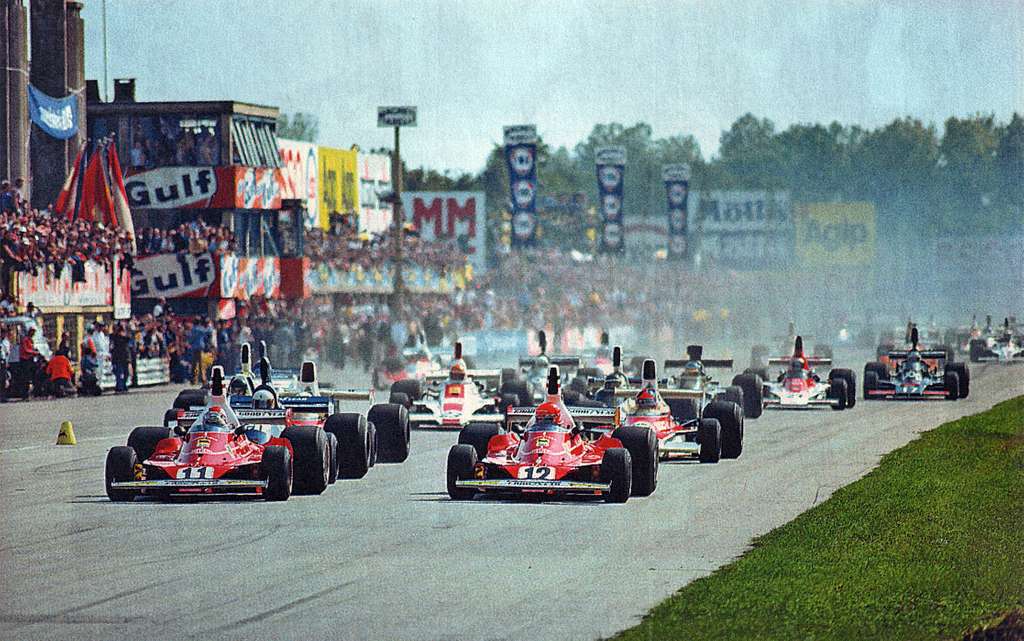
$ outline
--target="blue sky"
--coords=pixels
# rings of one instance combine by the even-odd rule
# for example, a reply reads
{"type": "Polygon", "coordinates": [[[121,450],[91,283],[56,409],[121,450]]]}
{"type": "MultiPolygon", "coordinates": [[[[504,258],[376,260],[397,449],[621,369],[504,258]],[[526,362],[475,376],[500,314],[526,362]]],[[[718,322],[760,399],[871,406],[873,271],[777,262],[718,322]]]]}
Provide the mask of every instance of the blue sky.
{"type": "MultiPolygon", "coordinates": [[[[875,126],[907,114],[940,125],[947,116],[989,112],[1006,121],[1014,110],[1024,113],[1024,3],[1017,0],[930,0],[919,2],[736,0],[712,2],[625,1],[391,0],[107,0],[109,78],[136,77],[138,100],[237,99],[318,115],[321,145],[390,146],[390,131],[376,129],[377,104],[416,104],[419,108],[419,127],[403,136],[403,158],[439,169],[478,171],[505,124],[534,123],[548,143],[573,146],[598,122],[650,122],[657,137],[683,133],[696,135],[706,158],[716,152],[721,131],[746,111],[772,119],[780,129],[794,122],[841,122],[875,126]]],[[[101,0],[85,0],[87,76],[102,79],[101,0]]]]}

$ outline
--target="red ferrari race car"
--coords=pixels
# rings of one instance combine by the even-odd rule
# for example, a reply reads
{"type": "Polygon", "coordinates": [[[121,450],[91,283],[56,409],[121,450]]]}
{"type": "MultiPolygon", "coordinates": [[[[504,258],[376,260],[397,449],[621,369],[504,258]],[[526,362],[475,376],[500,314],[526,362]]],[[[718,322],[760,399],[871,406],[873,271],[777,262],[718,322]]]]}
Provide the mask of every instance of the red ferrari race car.
{"type": "Polygon", "coordinates": [[[460,433],[459,443],[450,449],[447,462],[447,490],[453,500],[469,500],[478,493],[551,495],[578,495],[599,496],[610,502],[626,502],[630,496],[647,496],[655,490],[658,470],[658,443],[653,429],[625,426],[610,432],[606,429],[591,431],[587,426],[608,425],[614,417],[613,411],[605,408],[566,408],[561,396],[558,367],[551,367],[548,376],[546,401],[537,407],[510,408],[506,427],[471,424],[460,433]]]}
{"type": "Polygon", "coordinates": [[[666,399],[693,398],[691,390],[661,389],[657,387],[656,366],[654,360],[645,360],[642,366],[642,383],[640,389],[619,388],[615,389],[615,397],[627,397],[615,411],[614,425],[617,430],[626,427],[652,429],[657,436],[661,459],[680,457],[689,458],[696,457],[701,463],[716,463],[722,458],[738,458],[742,452],[744,429],[744,414],[740,406],[734,402],[722,400],[711,400],[703,409],[699,417],[674,417],[666,399]]]}

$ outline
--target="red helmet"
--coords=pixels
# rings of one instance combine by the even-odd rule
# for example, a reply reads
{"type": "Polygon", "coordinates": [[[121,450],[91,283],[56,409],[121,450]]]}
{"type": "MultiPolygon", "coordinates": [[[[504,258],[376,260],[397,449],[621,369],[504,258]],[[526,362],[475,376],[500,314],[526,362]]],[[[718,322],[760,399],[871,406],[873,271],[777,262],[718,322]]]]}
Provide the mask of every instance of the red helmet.
{"type": "Polygon", "coordinates": [[[466,373],[466,367],[465,362],[461,359],[457,359],[452,363],[449,376],[451,380],[456,381],[464,380],[466,373]]]}
{"type": "Polygon", "coordinates": [[[546,402],[538,406],[534,413],[535,422],[541,422],[558,423],[561,416],[561,409],[556,403],[546,402]]]}
{"type": "Polygon", "coordinates": [[[659,401],[657,391],[650,387],[646,387],[640,391],[636,397],[636,403],[638,408],[648,409],[652,409],[657,407],[659,401]]]}

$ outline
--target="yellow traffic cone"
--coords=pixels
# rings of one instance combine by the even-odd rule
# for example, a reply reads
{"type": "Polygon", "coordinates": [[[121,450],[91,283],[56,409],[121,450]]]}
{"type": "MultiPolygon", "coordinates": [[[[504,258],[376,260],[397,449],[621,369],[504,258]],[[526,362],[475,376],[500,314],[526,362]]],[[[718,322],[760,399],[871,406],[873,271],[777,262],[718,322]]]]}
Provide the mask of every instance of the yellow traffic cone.
{"type": "Polygon", "coordinates": [[[74,433],[72,423],[69,421],[63,421],[61,424],[56,443],[58,445],[76,445],[77,443],[74,433]]]}

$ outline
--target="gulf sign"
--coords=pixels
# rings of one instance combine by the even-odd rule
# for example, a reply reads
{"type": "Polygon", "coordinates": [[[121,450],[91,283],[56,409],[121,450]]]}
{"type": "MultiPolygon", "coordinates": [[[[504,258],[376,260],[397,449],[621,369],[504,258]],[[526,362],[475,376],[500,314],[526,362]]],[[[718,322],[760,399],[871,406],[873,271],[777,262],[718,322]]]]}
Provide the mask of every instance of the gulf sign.
{"type": "Polygon", "coordinates": [[[446,239],[456,240],[464,237],[468,248],[470,261],[475,269],[484,269],[486,265],[486,238],[485,219],[486,213],[485,196],[484,192],[408,192],[401,194],[406,217],[425,240],[446,239]]]}
{"type": "Polygon", "coordinates": [[[222,167],[163,167],[133,174],[125,178],[125,187],[131,209],[152,209],[213,208],[232,209],[280,209],[285,180],[279,168],[258,168],[238,166],[222,167]]]}

